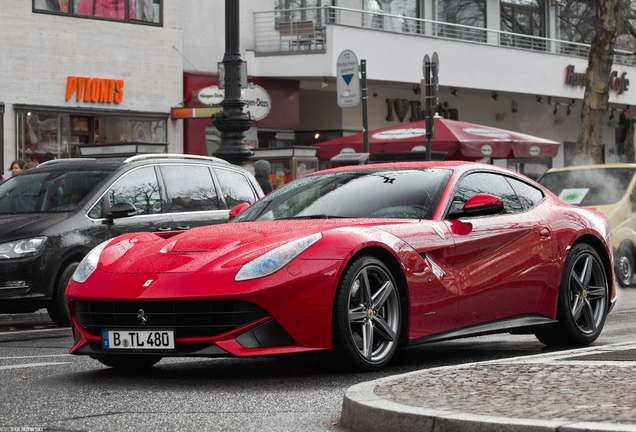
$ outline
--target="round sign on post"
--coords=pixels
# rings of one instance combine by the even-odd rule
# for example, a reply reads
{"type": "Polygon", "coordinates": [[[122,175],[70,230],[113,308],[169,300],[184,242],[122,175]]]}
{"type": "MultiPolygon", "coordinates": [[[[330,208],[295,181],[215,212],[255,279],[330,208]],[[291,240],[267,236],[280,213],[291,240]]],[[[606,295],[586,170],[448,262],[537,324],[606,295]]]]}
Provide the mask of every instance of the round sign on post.
{"type": "Polygon", "coordinates": [[[350,50],[344,50],[337,59],[337,102],[340,107],[347,107],[359,105],[361,94],[359,79],[359,66],[357,56],[350,50]]]}

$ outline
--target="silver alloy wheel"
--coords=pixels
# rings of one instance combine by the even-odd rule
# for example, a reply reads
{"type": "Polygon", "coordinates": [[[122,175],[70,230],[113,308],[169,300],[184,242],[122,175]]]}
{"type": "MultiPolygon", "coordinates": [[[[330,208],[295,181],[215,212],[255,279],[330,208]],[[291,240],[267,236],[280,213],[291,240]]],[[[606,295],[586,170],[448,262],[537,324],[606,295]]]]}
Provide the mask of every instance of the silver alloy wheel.
{"type": "Polygon", "coordinates": [[[570,274],[569,287],[569,298],[570,312],[574,322],[582,334],[586,335],[590,335],[596,332],[598,327],[602,325],[607,307],[608,284],[601,264],[597,258],[589,252],[585,252],[578,256],[570,274]]]}
{"type": "Polygon", "coordinates": [[[396,289],[390,276],[381,268],[375,265],[369,265],[364,267],[357,273],[349,290],[348,313],[348,320],[350,335],[359,355],[366,361],[370,363],[379,363],[392,355],[394,345],[398,342],[398,333],[400,317],[399,303],[396,289]]]}

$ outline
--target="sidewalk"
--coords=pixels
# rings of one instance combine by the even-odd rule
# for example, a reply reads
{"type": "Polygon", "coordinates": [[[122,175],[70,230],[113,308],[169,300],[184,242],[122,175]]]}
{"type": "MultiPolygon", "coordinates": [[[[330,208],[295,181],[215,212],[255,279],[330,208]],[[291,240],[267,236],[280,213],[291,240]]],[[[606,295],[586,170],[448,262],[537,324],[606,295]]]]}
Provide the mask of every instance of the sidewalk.
{"type": "Polygon", "coordinates": [[[479,363],[430,369],[381,379],[353,386],[345,394],[340,422],[342,427],[358,431],[427,431],[436,432],[465,431],[559,431],[636,431],[636,342],[632,342],[479,363]]]}
{"type": "Polygon", "coordinates": [[[53,324],[50,318],[46,309],[41,309],[37,311],[32,313],[22,313],[0,314],[0,327],[7,326],[17,325],[36,324],[40,323],[45,324],[53,324]]]}

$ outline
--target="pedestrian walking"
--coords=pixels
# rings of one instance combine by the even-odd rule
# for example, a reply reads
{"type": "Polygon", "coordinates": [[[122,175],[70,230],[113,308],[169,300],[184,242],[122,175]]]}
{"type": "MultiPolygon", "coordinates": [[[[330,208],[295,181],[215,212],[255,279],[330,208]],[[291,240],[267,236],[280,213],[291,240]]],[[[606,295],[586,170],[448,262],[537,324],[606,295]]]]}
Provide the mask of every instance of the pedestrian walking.
{"type": "Polygon", "coordinates": [[[273,190],[273,186],[269,180],[269,176],[271,171],[271,167],[269,162],[265,160],[260,160],[255,162],[254,166],[255,172],[255,177],[257,181],[263,190],[264,194],[267,194],[273,190]]]}

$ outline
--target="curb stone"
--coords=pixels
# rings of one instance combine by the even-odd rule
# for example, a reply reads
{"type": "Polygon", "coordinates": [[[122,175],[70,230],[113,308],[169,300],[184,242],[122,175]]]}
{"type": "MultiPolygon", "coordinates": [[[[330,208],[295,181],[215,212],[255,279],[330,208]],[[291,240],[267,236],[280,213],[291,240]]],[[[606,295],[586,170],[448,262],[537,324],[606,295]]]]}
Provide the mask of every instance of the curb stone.
{"type": "MultiPolygon", "coordinates": [[[[601,422],[578,421],[574,419],[531,419],[471,414],[450,410],[426,408],[398,403],[376,394],[376,389],[390,387],[397,382],[414,381],[418,378],[425,380],[427,373],[446,371],[450,373],[461,374],[463,370],[496,364],[528,364],[549,366],[572,357],[579,357],[583,354],[589,355],[613,353],[636,349],[636,343],[621,343],[612,345],[590,347],[574,350],[557,352],[476,363],[427,369],[359,384],[349,388],[345,393],[340,423],[343,427],[357,431],[413,431],[450,432],[459,430],[469,432],[526,432],[533,431],[578,432],[589,431],[610,432],[636,432],[636,418],[633,424],[601,422]]],[[[635,370],[634,362],[611,362],[602,362],[610,367],[628,368],[635,370]]],[[[608,382],[606,388],[599,387],[599,398],[612,393],[612,383],[608,382]]],[[[461,391],[462,387],[459,383],[456,390],[461,391]]],[[[488,395],[479,396],[488,399],[488,395]]]]}

